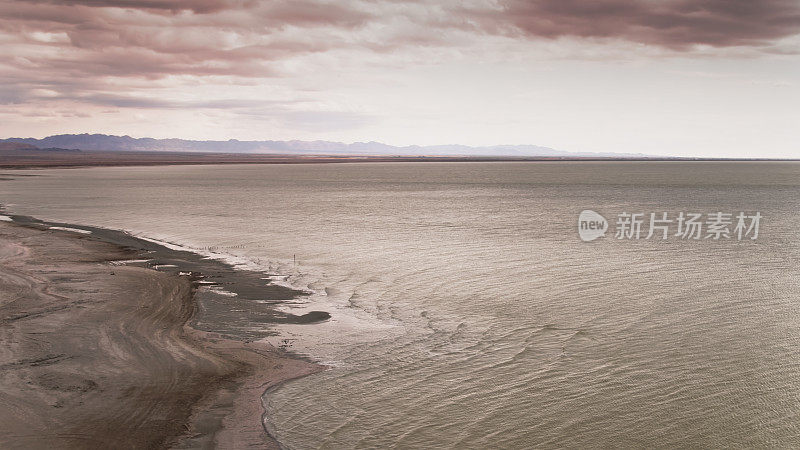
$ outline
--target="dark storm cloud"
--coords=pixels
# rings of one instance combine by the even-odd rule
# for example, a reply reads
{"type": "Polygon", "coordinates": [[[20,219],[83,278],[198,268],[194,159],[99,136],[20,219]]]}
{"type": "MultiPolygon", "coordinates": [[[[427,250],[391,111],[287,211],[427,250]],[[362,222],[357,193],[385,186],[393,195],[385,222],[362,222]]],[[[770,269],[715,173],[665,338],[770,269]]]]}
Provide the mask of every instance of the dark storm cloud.
{"type": "MultiPolygon", "coordinates": [[[[120,8],[132,11],[146,11],[150,13],[173,14],[184,12],[190,12],[205,16],[205,20],[214,20],[211,15],[228,11],[247,11],[256,16],[263,25],[333,25],[347,27],[358,26],[368,19],[369,15],[358,9],[349,7],[347,2],[322,2],[311,0],[273,0],[269,1],[255,0],[183,0],[173,1],[151,0],[79,0],[71,1],[49,0],[17,0],[9,2],[10,8],[18,18],[33,18],[43,15],[42,8],[51,7],[59,8],[64,7],[75,9],[85,7],[98,13],[104,8],[120,8]],[[27,6],[37,7],[32,9],[27,6]]],[[[59,21],[59,17],[49,16],[50,20],[59,21]]],[[[85,19],[92,19],[90,14],[85,19]]],[[[87,10],[83,9],[84,16],[87,10]]],[[[7,13],[9,8],[4,8],[7,13]]]]}
{"type": "MultiPolygon", "coordinates": [[[[437,47],[467,48],[484,38],[495,36],[512,37],[522,42],[569,37],[632,42],[690,53],[697,43],[719,48],[741,46],[772,56],[793,52],[775,44],[778,40],[800,33],[800,2],[793,0],[528,0],[419,1],[345,0],[334,1],[292,0],[268,1],[246,0],[75,0],[0,0],[0,76],[4,81],[0,103],[13,104],[46,99],[60,99],[120,107],[145,108],[172,108],[174,103],[136,94],[150,89],[142,82],[192,76],[199,80],[240,79],[261,80],[298,74],[283,72],[282,63],[316,55],[326,55],[329,61],[337,61],[332,52],[347,51],[354,62],[376,54],[391,64],[393,54],[401,50],[422,55],[422,49],[437,47]]],[[[305,59],[292,67],[302,75],[305,59]]]]}
{"type": "Polygon", "coordinates": [[[175,1],[157,0],[81,0],[69,1],[47,0],[31,0],[32,3],[43,3],[59,5],[81,5],[95,7],[111,7],[141,9],[157,9],[174,11],[189,10],[196,12],[203,13],[213,12],[232,7],[234,2],[215,0],[179,0],[175,1]]]}
{"type": "Polygon", "coordinates": [[[326,39],[304,39],[302,31],[288,37],[280,36],[281,31],[288,27],[303,29],[326,28],[333,32],[358,26],[370,17],[365,12],[336,4],[320,4],[307,1],[251,2],[228,2],[218,1],[196,2],[121,1],[115,0],[66,2],[13,1],[0,3],[0,32],[16,35],[17,47],[10,45],[0,48],[0,55],[21,60],[40,69],[67,70],[82,70],[94,76],[117,76],[218,75],[253,77],[268,77],[276,74],[268,63],[307,53],[323,52],[344,44],[333,35],[326,39]],[[174,12],[190,7],[196,13],[174,12]],[[31,44],[39,45],[39,51],[31,53],[31,44]],[[108,10],[108,6],[128,8],[124,10],[108,10]]]}
{"type": "Polygon", "coordinates": [[[612,38],[675,49],[687,49],[694,45],[701,44],[718,47],[765,45],[774,40],[800,33],[800,2],[792,0],[624,0],[505,0],[502,12],[484,14],[481,22],[495,27],[498,20],[504,20],[510,28],[529,37],[553,38],[567,36],[590,38],[612,38]]]}

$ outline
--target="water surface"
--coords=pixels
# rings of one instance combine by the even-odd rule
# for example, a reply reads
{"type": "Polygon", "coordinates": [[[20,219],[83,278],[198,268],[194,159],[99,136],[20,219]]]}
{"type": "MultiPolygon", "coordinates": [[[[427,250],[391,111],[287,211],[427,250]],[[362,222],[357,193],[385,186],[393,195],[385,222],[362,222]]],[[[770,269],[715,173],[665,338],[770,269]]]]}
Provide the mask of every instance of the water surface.
{"type": "Polygon", "coordinates": [[[297,304],[292,312],[326,309],[334,318],[323,325],[279,327],[281,341],[287,338],[291,348],[331,365],[331,370],[288,383],[265,396],[272,430],[288,448],[395,447],[432,448],[654,446],[800,447],[800,251],[797,238],[800,220],[800,165],[796,163],[688,162],[549,162],[545,163],[417,163],[60,169],[35,171],[39,176],[0,181],[0,200],[14,212],[52,220],[117,228],[226,256],[268,272],[286,274],[288,283],[314,290],[310,304],[297,304]],[[577,237],[577,216],[582,209],[593,209],[613,221],[620,212],[760,212],[763,217],[758,240],[614,240],[613,234],[587,244],[577,237]]]}

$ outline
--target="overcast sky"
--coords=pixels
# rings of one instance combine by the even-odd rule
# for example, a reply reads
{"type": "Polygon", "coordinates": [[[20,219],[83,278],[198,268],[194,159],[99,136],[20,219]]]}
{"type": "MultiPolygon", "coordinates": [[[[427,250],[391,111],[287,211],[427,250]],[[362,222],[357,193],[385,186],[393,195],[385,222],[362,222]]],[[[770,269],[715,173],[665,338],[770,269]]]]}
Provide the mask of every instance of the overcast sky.
{"type": "Polygon", "coordinates": [[[391,144],[536,144],[567,151],[628,152],[668,155],[800,157],[800,0],[478,0],[456,1],[396,0],[337,1],[135,0],[30,1],[0,0],[0,137],[42,137],[53,134],[91,132],[160,138],[379,141],[391,144]]]}

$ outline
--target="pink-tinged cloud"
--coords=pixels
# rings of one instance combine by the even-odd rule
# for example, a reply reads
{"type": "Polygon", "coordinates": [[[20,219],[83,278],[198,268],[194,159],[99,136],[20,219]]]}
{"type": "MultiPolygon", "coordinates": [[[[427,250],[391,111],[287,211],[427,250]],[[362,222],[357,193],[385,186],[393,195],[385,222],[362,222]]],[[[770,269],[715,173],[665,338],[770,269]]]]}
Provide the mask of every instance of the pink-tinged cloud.
{"type": "Polygon", "coordinates": [[[512,28],[531,38],[541,37],[550,38],[569,36],[588,38],[613,38],[651,45],[683,50],[689,49],[694,45],[707,45],[716,47],[765,45],[774,40],[800,33],[800,2],[793,0],[665,0],[661,1],[643,0],[506,0],[500,13],[487,15],[484,20],[492,23],[498,20],[506,20],[512,28]]]}
{"type": "MultiPolygon", "coordinates": [[[[547,45],[562,37],[580,44],[585,40],[623,49],[640,46],[674,55],[690,54],[705,45],[704,56],[714,56],[715,50],[738,46],[756,55],[791,54],[794,50],[776,44],[783,39],[800,34],[800,2],[793,0],[371,0],[175,0],[0,0],[0,105],[47,105],[55,110],[70,110],[77,104],[101,110],[110,107],[147,110],[206,109],[225,110],[244,115],[264,115],[311,126],[326,121],[343,127],[369,120],[345,99],[340,112],[335,101],[306,101],[302,93],[310,88],[300,82],[310,73],[325,72],[327,79],[345,82],[380,65],[386,71],[381,82],[392,83],[393,73],[418,64],[438,64],[429,57],[431,49],[452,50],[456,58],[478,50],[485,41],[513,43],[517,55],[543,42],[547,45]],[[353,71],[344,75],[345,65],[353,71]]],[[[503,60],[503,53],[490,55],[494,61],[503,60]]]]}
{"type": "Polygon", "coordinates": [[[175,11],[188,10],[200,13],[208,13],[230,8],[234,7],[237,3],[240,5],[245,2],[236,2],[221,0],[175,0],[171,1],[165,0],[84,0],[69,1],[49,0],[31,0],[30,3],[36,3],[73,6],[80,5],[94,7],[107,7],[141,9],[149,9],[175,11]]]}

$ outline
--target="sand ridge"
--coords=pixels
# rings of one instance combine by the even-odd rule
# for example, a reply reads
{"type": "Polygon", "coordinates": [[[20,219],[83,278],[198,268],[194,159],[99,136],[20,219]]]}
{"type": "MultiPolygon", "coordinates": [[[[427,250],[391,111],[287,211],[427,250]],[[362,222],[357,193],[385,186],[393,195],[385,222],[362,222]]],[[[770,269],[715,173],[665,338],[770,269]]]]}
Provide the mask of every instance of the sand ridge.
{"type": "Polygon", "coordinates": [[[110,448],[219,447],[224,448],[277,447],[277,443],[265,433],[261,423],[261,392],[279,382],[321,370],[321,366],[288,356],[262,342],[242,342],[195,330],[186,325],[195,312],[192,278],[128,265],[110,265],[109,261],[135,258],[137,253],[75,233],[3,222],[0,226],[0,340],[4,343],[0,352],[0,447],[110,448]]]}

